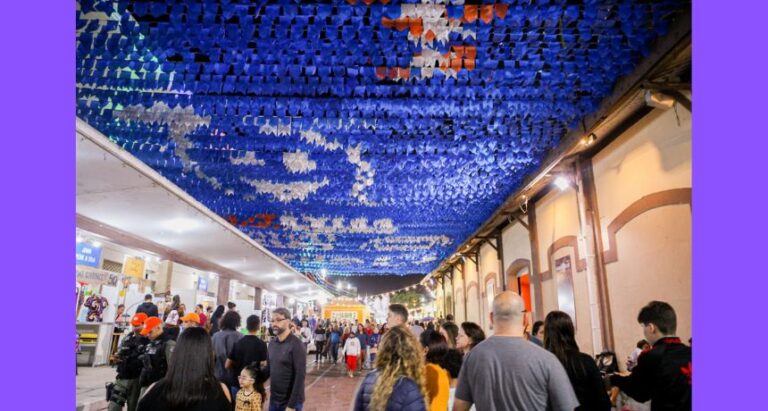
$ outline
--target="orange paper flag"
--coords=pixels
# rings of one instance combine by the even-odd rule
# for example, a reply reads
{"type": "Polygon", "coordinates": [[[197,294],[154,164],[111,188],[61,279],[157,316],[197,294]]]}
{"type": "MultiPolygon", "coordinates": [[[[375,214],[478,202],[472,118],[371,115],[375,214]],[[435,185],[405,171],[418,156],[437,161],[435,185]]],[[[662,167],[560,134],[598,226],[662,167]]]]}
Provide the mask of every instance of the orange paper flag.
{"type": "Polygon", "coordinates": [[[413,19],[410,19],[409,24],[410,29],[410,33],[414,36],[418,37],[419,35],[420,37],[423,32],[423,23],[421,18],[417,18],[413,19]]]}
{"type": "Polygon", "coordinates": [[[495,5],[495,12],[497,17],[501,19],[504,19],[507,14],[509,8],[509,4],[501,4],[501,3],[495,5]]]}
{"type": "Polygon", "coordinates": [[[398,31],[402,31],[409,27],[409,18],[405,17],[407,18],[400,18],[395,20],[395,27],[398,31]]]}
{"type": "Polygon", "coordinates": [[[477,54],[477,50],[476,46],[466,46],[464,52],[464,54],[465,58],[474,60],[475,59],[476,59],[477,54]]]}
{"type": "Polygon", "coordinates": [[[462,59],[458,58],[453,58],[455,59],[451,59],[450,64],[452,69],[457,72],[460,71],[460,70],[462,66],[462,59]]]}
{"type": "Polygon", "coordinates": [[[474,22],[478,17],[478,6],[476,5],[465,5],[464,8],[464,19],[468,22],[474,22]]]}
{"type": "Polygon", "coordinates": [[[480,16],[481,20],[487,24],[491,22],[493,19],[494,10],[494,6],[492,5],[482,5],[480,11],[480,16]]]}

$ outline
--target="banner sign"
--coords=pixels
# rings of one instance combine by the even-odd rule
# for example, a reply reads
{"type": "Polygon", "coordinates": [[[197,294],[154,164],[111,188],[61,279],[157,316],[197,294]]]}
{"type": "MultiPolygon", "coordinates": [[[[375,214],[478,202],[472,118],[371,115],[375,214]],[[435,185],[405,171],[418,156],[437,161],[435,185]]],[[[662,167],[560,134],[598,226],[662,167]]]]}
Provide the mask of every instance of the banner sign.
{"type": "Polygon", "coordinates": [[[198,290],[204,291],[207,292],[208,288],[208,279],[204,277],[200,276],[198,278],[198,290]]]}
{"type": "Polygon", "coordinates": [[[85,283],[92,286],[101,285],[117,286],[120,275],[119,274],[103,270],[84,267],[77,267],[76,272],[76,278],[77,282],[85,283]]]}
{"type": "Polygon", "coordinates": [[[141,258],[127,256],[124,261],[123,268],[123,274],[133,277],[140,278],[144,278],[145,264],[145,260],[141,258]]]}
{"type": "Polygon", "coordinates": [[[101,251],[101,247],[95,247],[92,245],[82,242],[76,244],[76,264],[81,265],[94,267],[98,267],[100,263],[101,251]]]}

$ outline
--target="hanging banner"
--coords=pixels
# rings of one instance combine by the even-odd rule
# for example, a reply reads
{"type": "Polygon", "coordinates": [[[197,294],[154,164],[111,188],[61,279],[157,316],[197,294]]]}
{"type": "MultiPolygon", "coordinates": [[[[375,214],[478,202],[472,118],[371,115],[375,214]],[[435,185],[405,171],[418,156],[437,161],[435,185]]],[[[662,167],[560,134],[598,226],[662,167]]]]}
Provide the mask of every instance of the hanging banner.
{"type": "Polygon", "coordinates": [[[198,278],[198,290],[200,290],[206,292],[208,291],[208,279],[204,277],[200,276],[198,278]]]}
{"type": "Polygon", "coordinates": [[[126,256],[124,261],[123,268],[123,274],[133,277],[140,278],[144,278],[145,264],[145,260],[141,258],[135,257],[126,256]]]}
{"type": "Polygon", "coordinates": [[[576,317],[574,291],[573,276],[571,258],[570,256],[566,256],[555,260],[555,275],[557,287],[558,305],[560,310],[570,315],[576,327],[576,317]]]}
{"type": "Polygon", "coordinates": [[[84,242],[76,243],[76,264],[85,266],[98,267],[100,263],[101,251],[101,247],[95,247],[91,245],[84,242]]]}
{"type": "Polygon", "coordinates": [[[91,286],[105,285],[116,286],[120,276],[119,274],[103,270],[80,266],[78,266],[76,270],[76,281],[78,282],[85,283],[91,286]]]}

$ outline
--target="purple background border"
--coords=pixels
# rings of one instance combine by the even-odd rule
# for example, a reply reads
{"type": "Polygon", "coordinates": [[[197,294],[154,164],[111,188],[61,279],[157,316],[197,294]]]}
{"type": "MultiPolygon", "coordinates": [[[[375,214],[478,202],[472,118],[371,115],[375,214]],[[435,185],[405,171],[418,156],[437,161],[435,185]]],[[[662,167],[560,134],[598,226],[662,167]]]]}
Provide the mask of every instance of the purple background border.
{"type": "Polygon", "coordinates": [[[74,279],[75,191],[75,1],[69,0],[44,2],[8,1],[2,3],[0,27],[0,82],[0,116],[2,120],[0,174],[2,191],[0,205],[2,224],[0,232],[3,285],[2,299],[4,331],[0,344],[2,398],[0,404],[2,410],[36,410],[53,409],[72,410],[75,406],[75,329],[74,325],[75,287],[74,279]]]}
{"type": "Polygon", "coordinates": [[[694,48],[693,183],[693,305],[696,374],[694,378],[694,408],[705,410],[750,410],[765,409],[765,337],[768,333],[758,314],[758,321],[752,321],[751,314],[766,311],[766,269],[759,258],[766,255],[766,245],[762,240],[768,227],[764,195],[768,143],[766,132],[753,123],[766,118],[766,94],[765,17],[768,13],[768,1],[743,1],[731,2],[693,1],[694,48]]]}
{"type": "MultiPolygon", "coordinates": [[[[75,202],[74,102],[74,1],[55,1],[33,6],[26,2],[4,1],[0,29],[2,44],[2,81],[3,147],[1,155],[3,236],[3,274],[10,282],[2,296],[7,328],[2,340],[4,393],[0,410],[69,409],[75,405],[74,340],[71,313],[74,291],[72,279],[75,202]],[[47,393],[38,406],[35,399],[43,392],[47,393]]],[[[695,361],[694,400],[695,409],[760,409],[763,402],[763,351],[765,328],[762,324],[736,320],[765,309],[765,269],[755,257],[767,254],[760,240],[767,227],[761,189],[765,185],[767,142],[765,132],[748,122],[766,117],[766,59],[762,54],[768,2],[721,2],[699,1],[694,3],[694,79],[695,83],[693,248],[695,361]],[[747,370],[732,370],[736,364],[747,364],[747,370]]]]}

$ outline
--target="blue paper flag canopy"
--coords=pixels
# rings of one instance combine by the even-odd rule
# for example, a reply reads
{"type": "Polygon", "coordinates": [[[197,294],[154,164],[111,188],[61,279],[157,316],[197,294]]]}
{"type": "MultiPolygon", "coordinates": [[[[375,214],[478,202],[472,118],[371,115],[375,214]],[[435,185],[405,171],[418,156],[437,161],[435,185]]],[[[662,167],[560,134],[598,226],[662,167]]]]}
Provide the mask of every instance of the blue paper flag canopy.
{"type": "Polygon", "coordinates": [[[302,272],[325,270],[332,275],[429,273],[488,218],[577,121],[595,110],[620,76],[630,73],[686,2],[667,0],[638,2],[618,1],[504,1],[469,4],[464,1],[416,1],[348,0],[318,4],[298,1],[79,1],[77,11],[77,115],[302,272]]]}

